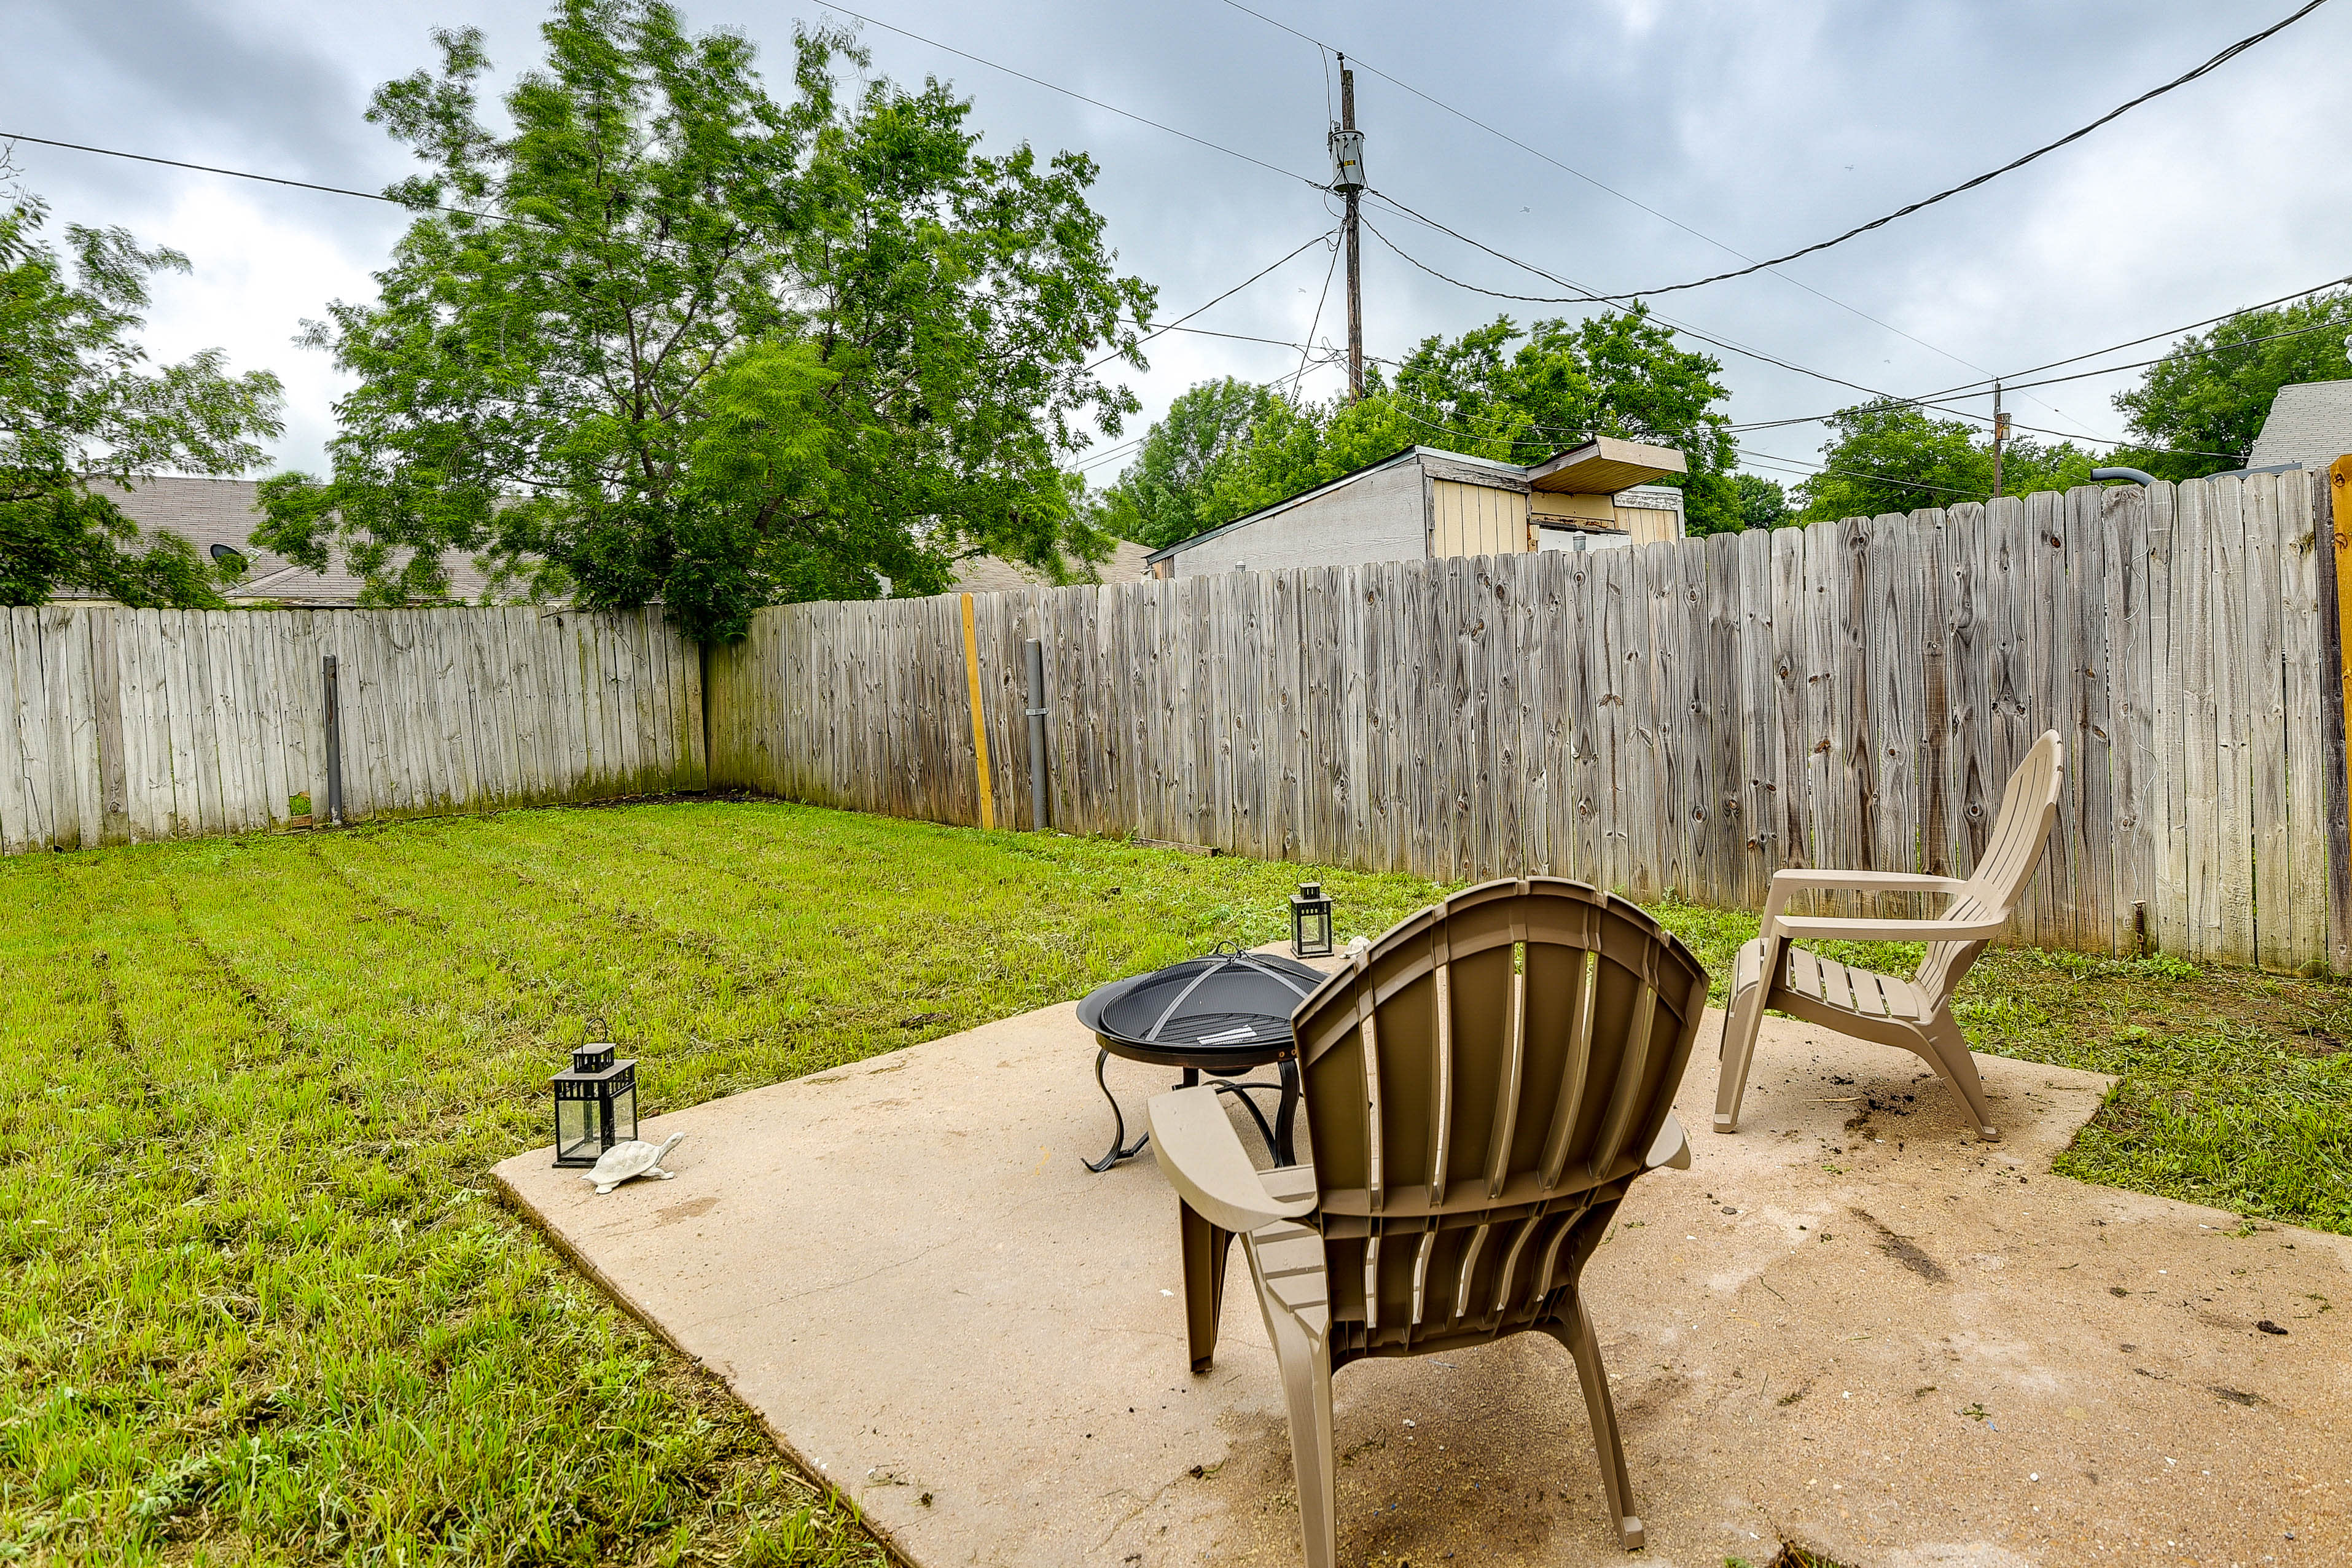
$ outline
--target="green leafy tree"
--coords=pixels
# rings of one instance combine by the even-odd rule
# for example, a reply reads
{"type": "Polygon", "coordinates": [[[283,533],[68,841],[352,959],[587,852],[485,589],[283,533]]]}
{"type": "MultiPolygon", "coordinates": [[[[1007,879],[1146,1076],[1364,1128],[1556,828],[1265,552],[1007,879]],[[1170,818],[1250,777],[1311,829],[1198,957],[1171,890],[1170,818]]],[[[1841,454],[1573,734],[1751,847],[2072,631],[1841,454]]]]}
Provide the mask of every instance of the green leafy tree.
{"type": "Polygon", "coordinates": [[[1769,528],[1781,526],[1793,518],[1784,487],[1779,481],[1745,472],[1733,476],[1743,527],[1747,528],[1769,528]]]}
{"type": "Polygon", "coordinates": [[[102,476],[128,487],[165,470],[231,476],[255,466],[267,455],[256,441],[279,434],[280,382],[267,371],[231,376],[216,349],[152,371],[138,341],[153,274],[190,269],[186,256],[166,248],[144,249],[125,230],[66,226],[66,256],[39,237],[47,212],[38,198],[23,194],[0,214],[0,605],[37,605],[65,590],[97,594],[136,606],[220,607],[219,578],[185,540],[165,534],[142,543],[137,527],[108,495],[85,487],[84,476],[102,476]]]}
{"type": "Polygon", "coordinates": [[[2146,371],[2140,385],[2115,395],[2113,405],[2129,417],[2131,430],[2143,444],[2118,449],[2112,459],[2176,482],[2244,466],[2281,386],[2352,377],[2352,352],[2347,352],[2347,336],[2352,334],[2352,291],[2338,289],[2273,309],[2247,312],[2178,342],[2167,356],[2146,371]]]}
{"type": "Polygon", "coordinates": [[[1266,388],[1229,378],[1196,384],[1176,399],[1165,415],[1151,425],[1136,456],[1105,495],[1108,528],[1121,536],[1159,549],[1210,528],[1203,510],[1220,474],[1261,421],[1272,417],[1280,401],[1266,388]]]}
{"type": "Polygon", "coordinates": [[[547,57],[504,95],[506,132],[487,123],[478,95],[488,64],[477,29],[436,32],[441,65],[380,88],[369,113],[425,166],[393,193],[420,209],[366,304],[338,304],[313,335],[359,382],[341,402],[328,481],[291,473],[266,482],[263,544],[315,567],[339,544],[380,600],[446,594],[445,551],[471,551],[500,582],[601,608],[663,602],[690,637],[729,640],[767,602],[937,590],[959,556],[985,550],[1063,573],[1068,553],[1098,559],[1110,545],[1058,460],[1077,449],[1079,415],[1113,434],[1135,401],[1089,368],[1102,344],[1139,365],[1131,320],[1149,319],[1152,290],[1116,273],[1086,195],[1096,170],[1081,154],[982,156],[965,103],[935,80],[914,92],[877,80],[845,101],[833,66],[867,62],[840,34],[802,32],[788,99],[771,98],[747,41],[727,31],[692,36],[659,0],[562,0],[542,29],[547,57]]]}
{"type": "MultiPolygon", "coordinates": [[[[1806,523],[1983,501],[1992,494],[1993,465],[1990,434],[1966,420],[1933,417],[1912,404],[1874,403],[1843,410],[1829,420],[1832,436],[1822,447],[1822,470],[1795,486],[1801,511],[1794,520],[1806,523]]],[[[2104,459],[2069,442],[2048,444],[2021,435],[2005,444],[2001,489],[2010,496],[2090,484],[2091,470],[2104,459]]]]}
{"type": "Polygon", "coordinates": [[[1110,491],[1109,507],[1128,528],[1147,513],[1143,497],[1173,492],[1157,488],[1181,452],[1209,454],[1186,476],[1181,506],[1150,515],[1160,523],[1145,541],[1161,546],[1205,530],[1416,444],[1527,464],[1600,434],[1678,448],[1691,465],[1682,483],[1692,533],[1743,527],[1739,498],[1728,473],[1737,453],[1717,405],[1727,394],[1715,360],[1675,348],[1671,334],[1638,307],[1575,322],[1543,320],[1524,331],[1505,317],[1451,340],[1433,335],[1418,345],[1387,380],[1374,367],[1360,402],[1293,402],[1229,382],[1198,387],[1148,434],[1141,457],[1110,491]]]}
{"type": "Polygon", "coordinates": [[[1427,444],[1524,464],[1601,434],[1672,447],[1684,453],[1689,472],[1660,481],[1685,488],[1687,528],[1696,536],[1744,527],[1735,486],[1728,476],[1737,451],[1717,405],[1727,394],[1718,361],[1675,346],[1672,332],[1638,306],[1575,321],[1539,319],[1523,335],[1507,316],[1449,342],[1425,339],[1396,371],[1396,395],[1427,444]]]}

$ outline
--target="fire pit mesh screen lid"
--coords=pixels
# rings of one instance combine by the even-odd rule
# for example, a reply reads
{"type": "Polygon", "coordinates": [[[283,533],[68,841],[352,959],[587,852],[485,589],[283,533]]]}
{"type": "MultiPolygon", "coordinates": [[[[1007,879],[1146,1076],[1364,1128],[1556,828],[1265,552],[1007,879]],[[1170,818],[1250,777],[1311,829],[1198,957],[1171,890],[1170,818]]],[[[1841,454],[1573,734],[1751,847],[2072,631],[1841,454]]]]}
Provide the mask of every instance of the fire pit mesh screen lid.
{"type": "Polygon", "coordinates": [[[1277,956],[1254,954],[1222,946],[1212,953],[1099,989],[1079,1004],[1080,1021],[1094,1031],[1135,1047],[1248,1051],[1288,1039],[1290,1013],[1326,977],[1304,965],[1277,956]]]}

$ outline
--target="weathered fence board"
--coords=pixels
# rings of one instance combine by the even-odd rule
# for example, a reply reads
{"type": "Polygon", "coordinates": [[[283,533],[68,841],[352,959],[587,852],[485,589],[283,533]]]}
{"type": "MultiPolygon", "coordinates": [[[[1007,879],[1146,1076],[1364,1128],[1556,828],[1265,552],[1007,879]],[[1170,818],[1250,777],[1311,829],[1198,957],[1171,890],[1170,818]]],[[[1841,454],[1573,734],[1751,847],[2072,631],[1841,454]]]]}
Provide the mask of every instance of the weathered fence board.
{"type": "MultiPolygon", "coordinates": [[[[1248,574],[988,596],[977,601],[984,713],[998,821],[1029,821],[1022,641],[1045,643],[1054,826],[1457,880],[1533,869],[1597,881],[1633,894],[1753,907],[1781,866],[1853,866],[1966,875],[1977,862],[2008,775],[2041,730],[2057,728],[2068,746],[2069,789],[2018,939],[2108,953],[2150,951],[2294,968],[2332,952],[2325,720],[2330,681],[2311,479],[2296,474],[2029,497],[1592,555],[1556,553],[1248,574]]],[[[951,600],[793,606],[761,612],[745,643],[709,653],[713,782],[856,809],[976,823],[975,762],[951,600]]]]}
{"type": "Polygon", "coordinates": [[[706,781],[698,658],[654,612],[598,615],[507,608],[352,612],[201,612],[49,607],[0,612],[0,765],[15,768],[0,789],[0,849],[12,852],[266,829],[289,820],[295,797],[307,794],[321,818],[326,810],[321,655],[339,657],[347,818],[430,813],[703,788],[706,781]]]}
{"type": "MultiPolygon", "coordinates": [[[[2044,727],[2067,742],[2070,781],[2043,869],[2014,936],[2058,946],[2294,967],[2352,967],[2332,723],[2340,676],[2326,480],[2294,474],[2036,497],[1632,549],[1369,565],[980,596],[971,617],[994,820],[1032,826],[1024,643],[1044,643],[1053,825],[1455,880],[1536,869],[1654,896],[1753,907],[1780,867],[1848,866],[1966,875],[1980,854],[2008,773],[2044,727]]],[[[767,610],[738,645],[694,650],[659,618],[525,610],[229,612],[40,608],[0,612],[0,849],[8,852],[265,828],[287,820],[296,796],[326,807],[320,658],[340,659],[347,816],[415,814],[717,786],[950,822],[977,822],[979,778],[960,601],[944,598],[767,610]]]]}

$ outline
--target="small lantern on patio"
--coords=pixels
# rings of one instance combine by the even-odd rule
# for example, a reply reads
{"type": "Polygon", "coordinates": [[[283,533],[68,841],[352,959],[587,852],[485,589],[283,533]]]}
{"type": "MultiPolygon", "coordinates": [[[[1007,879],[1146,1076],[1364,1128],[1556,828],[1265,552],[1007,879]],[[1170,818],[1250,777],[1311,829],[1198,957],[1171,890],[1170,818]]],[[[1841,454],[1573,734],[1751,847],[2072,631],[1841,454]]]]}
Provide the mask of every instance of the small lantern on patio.
{"type": "Polygon", "coordinates": [[[616,1144],[638,1137],[634,1059],[616,1060],[613,1043],[600,1042],[574,1049],[571,1067],[551,1077],[555,1098],[555,1165],[560,1167],[593,1167],[603,1154],[616,1144]]]}
{"type": "Polygon", "coordinates": [[[1332,903],[1318,883],[1302,883],[1298,893],[1291,897],[1293,956],[1303,958],[1332,956],[1333,946],[1332,903]]]}

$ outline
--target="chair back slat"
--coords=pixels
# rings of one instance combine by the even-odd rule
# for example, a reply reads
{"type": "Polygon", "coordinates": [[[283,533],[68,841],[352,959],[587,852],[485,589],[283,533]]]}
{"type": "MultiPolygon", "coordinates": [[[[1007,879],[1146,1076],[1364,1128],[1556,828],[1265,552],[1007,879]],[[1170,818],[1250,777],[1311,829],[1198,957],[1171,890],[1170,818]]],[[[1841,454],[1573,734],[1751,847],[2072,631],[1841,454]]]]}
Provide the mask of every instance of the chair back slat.
{"type": "Polygon", "coordinates": [[[1486,1185],[1489,1200],[1498,1197],[1507,1179],[1522,1092],[1526,1036],[1526,1011],[1528,979],[1524,966],[1524,945],[1515,945],[1513,971],[1510,979],[1510,1001],[1501,1080],[1494,1104],[1494,1124],[1487,1141],[1486,1185]]]}
{"type": "Polygon", "coordinates": [[[1540,1155],[1539,1186],[1547,1193],[1559,1185],[1575,1131],[1590,1068],[1599,954],[1577,948],[1549,948],[1529,954],[1530,968],[1546,959],[1561,973],[1548,977],[1538,989],[1554,1005],[1539,1021],[1538,1038],[1559,1045],[1542,1064],[1555,1075],[1559,1085],[1540,1155]]]}
{"type": "MultiPolygon", "coordinates": [[[[2046,731],[2009,779],[1985,850],[1962,892],[1957,894],[1939,917],[1948,920],[1989,921],[2009,919],[2030,881],[2049,839],[2063,783],[2063,746],[2056,731],[2046,731]]],[[[1932,1010],[1946,1001],[1988,944],[1980,941],[1930,943],[1913,980],[1924,1006],[1932,1010]]]]}
{"type": "Polygon", "coordinates": [[[1706,975],[1693,956],[1637,908],[1577,883],[1533,877],[1469,889],[1402,922],[1304,1001],[1294,1017],[1337,1339],[1348,1354],[1389,1353],[1436,1334],[1494,1331],[1539,1319],[1588,1249],[1571,1239],[1580,1222],[1614,1203],[1663,1124],[1685,1064],[1706,996],[1706,975]]]}
{"type": "Polygon", "coordinates": [[[1642,987],[1624,1031],[1624,1053],[1600,1129],[1585,1165],[1588,1176],[1594,1181],[1605,1181],[1623,1153],[1626,1134],[1647,1087],[1644,1077],[1658,999],[1654,988],[1645,983],[1642,987]]]}
{"type": "Polygon", "coordinates": [[[1442,1206],[1445,1198],[1446,1165],[1452,1144],[1454,1028],[1453,967],[1443,926],[1433,934],[1434,967],[1433,1030],[1431,1038],[1430,1154],[1426,1165],[1426,1183],[1431,1207],[1442,1206]]]}

